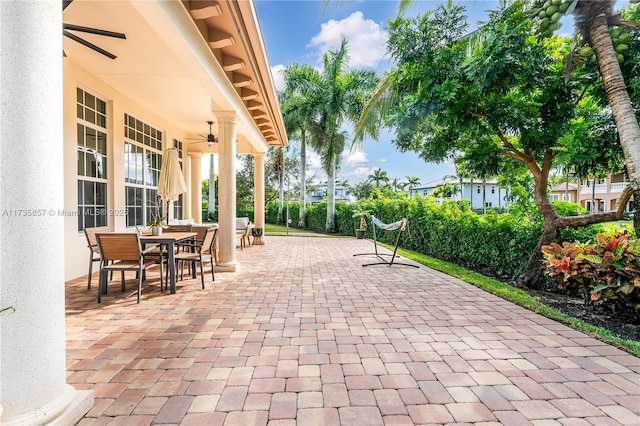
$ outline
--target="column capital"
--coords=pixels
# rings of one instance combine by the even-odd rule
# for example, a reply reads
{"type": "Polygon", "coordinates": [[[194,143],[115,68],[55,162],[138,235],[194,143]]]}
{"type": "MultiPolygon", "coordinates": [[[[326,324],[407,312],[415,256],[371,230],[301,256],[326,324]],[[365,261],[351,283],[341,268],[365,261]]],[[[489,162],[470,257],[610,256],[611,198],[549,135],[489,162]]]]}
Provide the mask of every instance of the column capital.
{"type": "Polygon", "coordinates": [[[213,113],[216,117],[218,123],[234,123],[234,125],[237,121],[237,113],[234,111],[213,111],[213,113]]]}
{"type": "Polygon", "coordinates": [[[256,158],[264,158],[266,157],[266,153],[260,152],[256,153],[251,154],[256,158]]]}

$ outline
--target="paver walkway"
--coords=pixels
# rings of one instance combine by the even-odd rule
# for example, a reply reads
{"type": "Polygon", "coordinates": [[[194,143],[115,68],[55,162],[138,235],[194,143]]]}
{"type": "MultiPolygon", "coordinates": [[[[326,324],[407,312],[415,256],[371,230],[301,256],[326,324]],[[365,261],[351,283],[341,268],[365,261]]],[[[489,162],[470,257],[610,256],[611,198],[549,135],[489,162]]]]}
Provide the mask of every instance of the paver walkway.
{"type": "Polygon", "coordinates": [[[129,284],[126,298],[115,281],[100,306],[96,303],[96,287],[89,291],[83,278],[67,283],[67,381],[79,389],[95,390],[95,406],[79,424],[281,425],[407,425],[418,424],[591,425],[640,425],[640,359],[427,267],[360,266],[371,259],[351,255],[372,251],[372,242],[347,238],[317,238],[267,236],[267,245],[248,247],[238,253],[240,272],[216,274],[215,284],[202,291],[199,280],[179,281],[177,295],[161,294],[157,282],[145,287],[140,305],[135,304],[135,285],[129,284]]]}

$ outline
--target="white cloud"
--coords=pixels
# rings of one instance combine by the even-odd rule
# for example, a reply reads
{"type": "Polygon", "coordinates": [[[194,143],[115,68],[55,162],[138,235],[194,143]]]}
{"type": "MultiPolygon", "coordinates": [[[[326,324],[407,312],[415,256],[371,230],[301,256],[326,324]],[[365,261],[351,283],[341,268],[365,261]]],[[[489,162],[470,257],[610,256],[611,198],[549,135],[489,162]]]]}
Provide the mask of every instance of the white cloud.
{"type": "Polygon", "coordinates": [[[383,163],[387,163],[388,161],[388,159],[384,158],[380,159],[379,158],[378,162],[383,163]]]}
{"type": "Polygon", "coordinates": [[[358,150],[348,151],[350,150],[345,150],[342,154],[344,159],[344,163],[349,167],[362,167],[367,166],[369,162],[368,155],[364,151],[358,150]]]}
{"type": "Polygon", "coordinates": [[[367,167],[358,167],[350,173],[347,175],[352,176],[353,176],[357,179],[367,179],[369,175],[373,174],[373,169],[371,169],[367,167]]]}
{"type": "Polygon", "coordinates": [[[385,58],[388,33],[381,28],[379,24],[369,19],[365,19],[362,11],[357,11],[341,21],[331,20],[322,24],[320,33],[313,37],[308,46],[319,48],[319,58],[328,50],[339,48],[343,38],[347,39],[348,43],[349,66],[354,68],[363,67],[377,67],[378,63],[385,58]]]}
{"type": "Polygon", "coordinates": [[[284,72],[285,67],[283,64],[279,64],[271,67],[271,72],[274,83],[276,90],[281,90],[283,89],[285,84],[284,79],[283,70],[284,72]]]}
{"type": "Polygon", "coordinates": [[[307,151],[306,153],[306,157],[308,165],[308,170],[311,171],[317,171],[322,170],[322,164],[321,157],[316,153],[312,151],[307,151]]]}

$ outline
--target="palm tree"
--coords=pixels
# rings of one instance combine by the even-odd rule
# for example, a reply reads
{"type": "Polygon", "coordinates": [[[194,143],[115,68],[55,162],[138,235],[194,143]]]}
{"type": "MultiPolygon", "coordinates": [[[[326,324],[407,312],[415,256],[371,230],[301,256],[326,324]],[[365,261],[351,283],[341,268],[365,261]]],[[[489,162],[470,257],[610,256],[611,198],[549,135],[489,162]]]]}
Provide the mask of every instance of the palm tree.
{"type": "Polygon", "coordinates": [[[390,183],[391,188],[395,191],[398,192],[402,191],[404,188],[406,184],[398,179],[399,178],[393,178],[390,183]]]}
{"type": "Polygon", "coordinates": [[[414,176],[408,176],[406,177],[407,183],[407,187],[410,194],[411,194],[412,190],[417,186],[420,185],[420,180],[418,177],[414,176]]]}
{"type": "Polygon", "coordinates": [[[279,189],[278,220],[279,224],[284,222],[283,215],[284,193],[285,162],[284,151],[282,147],[279,147],[276,153],[276,157],[273,165],[275,174],[278,181],[279,189]]]}
{"type": "Polygon", "coordinates": [[[295,91],[290,82],[311,75],[308,69],[304,66],[296,64],[291,64],[284,70],[285,88],[279,95],[282,113],[287,133],[290,139],[295,138],[299,138],[300,142],[300,179],[299,183],[300,195],[300,203],[298,223],[298,227],[302,228],[306,227],[305,220],[306,178],[306,138],[309,131],[313,124],[314,109],[313,99],[306,98],[295,91]]]}
{"type": "Polygon", "coordinates": [[[389,178],[387,172],[379,168],[374,168],[372,172],[368,177],[371,181],[375,183],[376,188],[379,188],[381,182],[384,182],[385,184],[389,182],[389,178]]]}
{"type": "Polygon", "coordinates": [[[347,48],[347,41],[343,39],[340,48],[326,52],[323,58],[323,69],[319,71],[309,67],[300,67],[301,72],[289,76],[288,85],[289,89],[303,97],[309,102],[308,112],[311,118],[308,122],[312,145],[321,156],[324,170],[327,174],[327,216],[325,228],[328,232],[334,230],[335,200],[335,177],[341,154],[344,149],[347,134],[339,130],[345,121],[356,122],[369,94],[377,83],[378,77],[374,71],[356,69],[346,70],[348,61],[347,48]]]}

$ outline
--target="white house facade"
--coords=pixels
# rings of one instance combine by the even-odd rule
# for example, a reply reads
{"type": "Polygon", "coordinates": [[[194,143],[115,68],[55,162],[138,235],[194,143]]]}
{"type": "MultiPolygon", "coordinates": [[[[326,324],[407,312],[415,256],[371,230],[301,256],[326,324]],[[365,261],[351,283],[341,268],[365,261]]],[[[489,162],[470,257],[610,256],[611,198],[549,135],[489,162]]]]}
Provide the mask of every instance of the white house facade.
{"type": "MultiPolygon", "coordinates": [[[[458,201],[464,199],[469,200],[472,210],[482,210],[485,208],[498,208],[507,206],[508,193],[507,189],[500,186],[496,180],[488,180],[484,181],[472,179],[465,179],[461,180],[443,178],[412,188],[409,195],[419,194],[424,196],[433,194],[434,190],[446,183],[456,186],[457,190],[450,199],[458,201]]],[[[443,198],[437,199],[441,202],[443,198]]]]}

